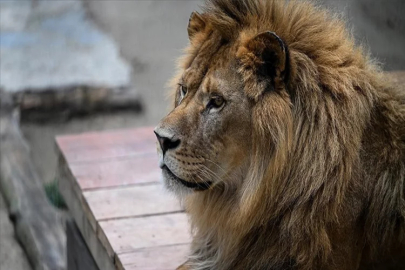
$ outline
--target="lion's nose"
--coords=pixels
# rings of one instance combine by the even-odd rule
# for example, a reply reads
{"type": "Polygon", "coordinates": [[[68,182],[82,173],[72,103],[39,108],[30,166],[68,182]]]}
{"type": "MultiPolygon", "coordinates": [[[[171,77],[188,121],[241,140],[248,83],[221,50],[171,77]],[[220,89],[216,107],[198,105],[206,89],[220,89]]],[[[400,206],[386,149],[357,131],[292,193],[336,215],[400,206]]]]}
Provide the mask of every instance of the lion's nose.
{"type": "Polygon", "coordinates": [[[167,150],[169,150],[174,149],[179,146],[180,142],[180,139],[176,139],[175,136],[161,130],[157,128],[157,129],[154,130],[154,132],[158,140],[163,153],[164,155],[167,150]]]}

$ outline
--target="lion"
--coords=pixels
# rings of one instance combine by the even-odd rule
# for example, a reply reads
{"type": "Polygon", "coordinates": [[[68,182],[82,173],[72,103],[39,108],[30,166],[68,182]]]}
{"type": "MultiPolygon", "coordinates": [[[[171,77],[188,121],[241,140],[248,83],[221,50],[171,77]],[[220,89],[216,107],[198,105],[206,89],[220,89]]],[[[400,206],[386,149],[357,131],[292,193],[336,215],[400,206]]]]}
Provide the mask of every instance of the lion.
{"type": "Polygon", "coordinates": [[[342,20],[311,3],[301,1],[257,0],[209,0],[201,13],[192,12],[188,26],[189,46],[179,64],[179,71],[173,80],[174,96],[174,108],[155,129],[159,144],[160,167],[166,187],[178,196],[188,214],[192,229],[193,239],[188,260],[177,269],[258,270],[264,269],[329,270],[379,269],[405,269],[405,95],[398,90],[362,48],[354,43],[342,20]]]}

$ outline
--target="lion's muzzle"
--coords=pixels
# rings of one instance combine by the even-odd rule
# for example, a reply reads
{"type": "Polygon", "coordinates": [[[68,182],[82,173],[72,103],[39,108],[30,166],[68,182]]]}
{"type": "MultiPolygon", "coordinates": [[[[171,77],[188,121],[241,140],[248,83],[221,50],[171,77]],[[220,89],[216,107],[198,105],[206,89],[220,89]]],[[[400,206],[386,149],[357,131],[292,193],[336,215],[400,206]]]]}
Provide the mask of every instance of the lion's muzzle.
{"type": "Polygon", "coordinates": [[[154,131],[160,145],[163,155],[167,152],[166,151],[175,149],[176,148],[180,145],[180,139],[178,139],[172,134],[160,128],[156,128],[154,131]]]}

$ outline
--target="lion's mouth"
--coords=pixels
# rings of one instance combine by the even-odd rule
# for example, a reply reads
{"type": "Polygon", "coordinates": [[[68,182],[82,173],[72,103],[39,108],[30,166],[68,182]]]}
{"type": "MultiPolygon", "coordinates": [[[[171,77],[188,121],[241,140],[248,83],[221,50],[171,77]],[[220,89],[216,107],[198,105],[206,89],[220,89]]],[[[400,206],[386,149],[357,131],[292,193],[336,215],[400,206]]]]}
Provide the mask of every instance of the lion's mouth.
{"type": "Polygon", "coordinates": [[[178,177],[165,165],[164,165],[161,167],[163,171],[164,171],[172,178],[188,188],[191,188],[198,191],[203,191],[209,189],[212,184],[212,182],[211,181],[205,182],[192,182],[186,181],[178,177]]]}

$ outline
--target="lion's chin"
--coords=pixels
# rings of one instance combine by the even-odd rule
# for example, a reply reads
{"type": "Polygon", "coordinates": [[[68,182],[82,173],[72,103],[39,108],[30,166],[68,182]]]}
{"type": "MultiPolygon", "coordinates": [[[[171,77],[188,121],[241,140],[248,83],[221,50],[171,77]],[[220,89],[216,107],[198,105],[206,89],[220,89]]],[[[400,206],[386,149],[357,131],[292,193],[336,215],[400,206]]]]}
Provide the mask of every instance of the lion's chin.
{"type": "Polygon", "coordinates": [[[165,165],[163,166],[162,167],[162,173],[163,179],[167,189],[177,192],[176,193],[180,190],[179,189],[183,191],[186,189],[190,191],[203,191],[207,190],[211,187],[212,183],[213,182],[207,181],[209,182],[190,182],[182,179],[178,177],[165,165]]]}

